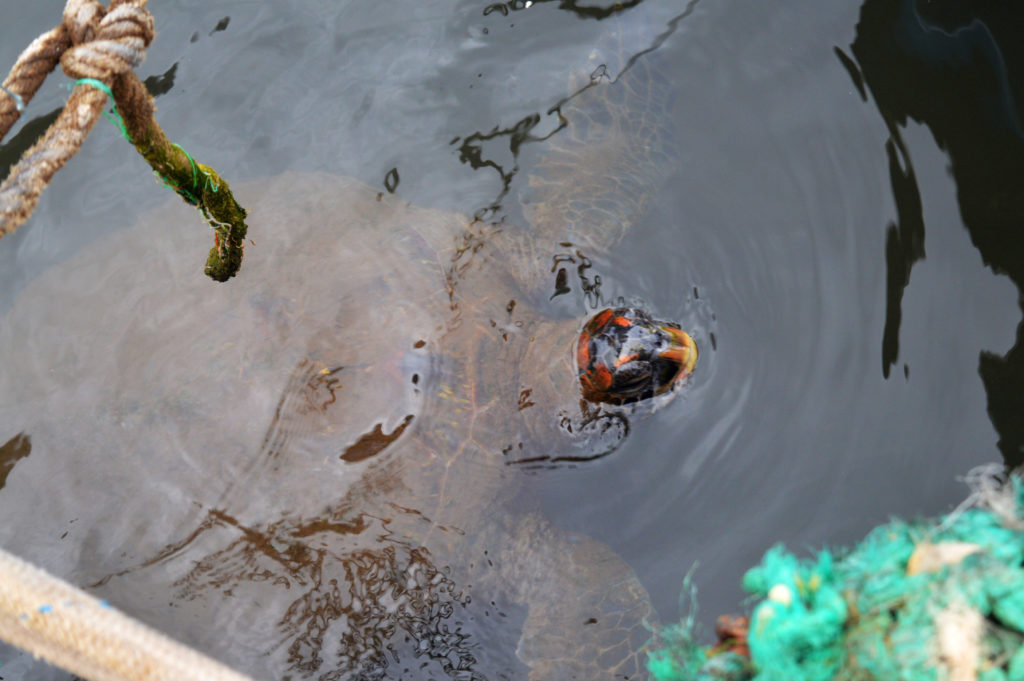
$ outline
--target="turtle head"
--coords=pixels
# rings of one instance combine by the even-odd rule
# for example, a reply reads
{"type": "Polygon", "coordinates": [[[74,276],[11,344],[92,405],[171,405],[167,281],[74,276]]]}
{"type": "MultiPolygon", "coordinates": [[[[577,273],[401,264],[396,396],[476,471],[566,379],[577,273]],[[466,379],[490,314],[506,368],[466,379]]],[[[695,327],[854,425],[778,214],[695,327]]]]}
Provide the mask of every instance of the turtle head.
{"type": "Polygon", "coordinates": [[[642,309],[621,307],[602,310],[592,317],[583,328],[578,339],[576,357],[577,371],[585,399],[614,404],[627,404],[665,393],[693,371],[697,358],[697,348],[692,338],[675,324],[655,320],[642,309]]]}

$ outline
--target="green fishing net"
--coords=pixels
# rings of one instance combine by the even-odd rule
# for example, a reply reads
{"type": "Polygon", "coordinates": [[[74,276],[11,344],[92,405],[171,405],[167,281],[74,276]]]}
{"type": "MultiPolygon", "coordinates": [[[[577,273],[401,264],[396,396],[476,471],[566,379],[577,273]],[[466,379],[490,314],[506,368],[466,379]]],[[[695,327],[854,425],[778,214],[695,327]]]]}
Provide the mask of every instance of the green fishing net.
{"type": "Polygon", "coordinates": [[[750,659],[725,644],[710,648],[697,643],[692,619],[658,631],[649,649],[648,668],[655,681],[707,680],[712,679],[772,681],[1024,681],[1024,484],[1017,476],[1005,480],[1001,468],[986,467],[972,471],[967,479],[973,493],[957,510],[937,520],[892,521],[875,529],[849,551],[824,550],[811,558],[799,558],[778,545],[768,550],[760,564],[747,572],[742,585],[755,599],[746,640],[750,659]]]}

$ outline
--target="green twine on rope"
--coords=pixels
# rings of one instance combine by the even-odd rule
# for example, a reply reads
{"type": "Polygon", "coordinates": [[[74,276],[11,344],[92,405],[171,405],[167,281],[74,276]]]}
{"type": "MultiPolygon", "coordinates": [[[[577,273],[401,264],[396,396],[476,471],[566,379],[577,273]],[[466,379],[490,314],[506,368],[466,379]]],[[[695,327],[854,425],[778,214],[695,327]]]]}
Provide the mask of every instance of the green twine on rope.
{"type": "Polygon", "coordinates": [[[127,141],[133,142],[127,131],[125,124],[114,103],[115,99],[110,87],[101,81],[93,78],[83,78],[77,80],[71,88],[81,85],[89,85],[104,92],[108,97],[111,103],[110,111],[103,111],[104,117],[116,126],[127,141]]]}
{"type": "MultiPolygon", "coordinates": [[[[193,157],[180,145],[175,142],[170,145],[181,151],[190,162],[192,171],[192,189],[196,191],[199,187],[198,175],[201,171],[206,178],[205,183],[201,191],[208,189],[214,193],[218,192],[220,187],[213,179],[209,171],[205,170],[200,171],[193,157]]],[[[161,181],[163,185],[171,189],[183,197],[192,205],[199,206],[201,202],[197,196],[188,190],[182,187],[156,170],[153,174],[161,181]]],[[[215,219],[204,211],[207,223],[214,228],[226,224],[215,219]]]]}
{"type": "Polygon", "coordinates": [[[204,272],[216,281],[226,281],[236,274],[243,258],[244,241],[247,228],[245,224],[246,211],[234,198],[229,187],[211,167],[195,161],[180,145],[171,143],[155,120],[152,97],[133,74],[127,74],[125,78],[116,79],[111,87],[96,79],[84,78],[77,81],[75,85],[87,85],[102,90],[114,103],[109,114],[103,114],[121,130],[122,134],[136,149],[153,169],[159,182],[173,190],[189,204],[198,208],[207,224],[214,229],[214,247],[210,250],[204,272]],[[179,154],[170,150],[173,145],[189,160],[191,171],[182,163],[179,154]],[[191,191],[185,188],[188,184],[191,176],[191,191]]]}
{"type": "MultiPolygon", "coordinates": [[[[230,227],[230,223],[226,223],[215,218],[199,198],[194,194],[178,185],[155,170],[155,175],[162,181],[164,185],[170,188],[180,195],[193,205],[199,207],[208,226],[214,229],[230,227]]],[[[220,187],[213,179],[209,171],[199,168],[192,156],[180,145],[172,142],[171,146],[175,147],[183,153],[190,162],[192,171],[192,189],[204,192],[208,189],[214,193],[218,192],[220,187]],[[206,177],[204,185],[200,190],[198,176],[200,171],[206,177]]]]}
{"type": "Polygon", "coordinates": [[[176,143],[172,143],[172,145],[180,150],[188,159],[191,165],[193,178],[192,181],[192,188],[196,190],[197,184],[197,171],[196,164],[194,160],[190,154],[180,145],[176,143]]]}
{"type": "MultiPolygon", "coordinates": [[[[92,78],[83,78],[78,80],[71,87],[79,85],[89,85],[103,91],[108,97],[112,103],[109,111],[104,111],[103,115],[119,129],[125,139],[134,144],[128,132],[123,120],[116,107],[112,90],[102,81],[92,78]]],[[[200,201],[194,194],[181,187],[157,171],[153,171],[163,184],[183,197],[193,205],[199,205],[200,201]]],[[[184,154],[191,164],[193,176],[192,185],[193,190],[198,188],[198,171],[196,162],[190,154],[180,145],[172,142],[172,146],[176,147],[184,154]]],[[[214,192],[218,192],[219,186],[213,181],[209,172],[204,170],[203,173],[206,177],[206,183],[204,189],[209,189],[214,192]]],[[[215,227],[223,223],[207,219],[215,227]]]]}
{"type": "MultiPolygon", "coordinates": [[[[193,173],[193,177],[192,188],[195,189],[198,187],[198,176],[197,165],[192,156],[180,145],[176,143],[172,143],[172,145],[180,150],[189,159],[193,173]]],[[[209,172],[205,170],[202,171],[206,178],[206,183],[204,189],[209,189],[214,192],[219,191],[219,186],[213,181],[209,172]]]]}

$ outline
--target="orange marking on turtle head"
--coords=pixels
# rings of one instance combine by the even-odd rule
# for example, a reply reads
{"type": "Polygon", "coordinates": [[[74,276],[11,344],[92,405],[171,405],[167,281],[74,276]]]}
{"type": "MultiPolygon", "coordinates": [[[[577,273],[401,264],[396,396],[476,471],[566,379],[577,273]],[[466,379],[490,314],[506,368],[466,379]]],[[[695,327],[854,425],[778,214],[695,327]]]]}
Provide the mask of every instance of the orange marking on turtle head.
{"type": "Polygon", "coordinates": [[[593,318],[588,326],[588,329],[596,329],[604,325],[611,317],[614,311],[610,308],[603,311],[593,318]]]}
{"type": "Polygon", "coordinates": [[[590,336],[587,334],[583,334],[579,339],[576,353],[577,365],[578,370],[584,371],[589,364],[590,360],[590,353],[589,346],[590,336]]]}
{"type": "Polygon", "coordinates": [[[590,372],[593,382],[599,390],[603,391],[608,389],[612,382],[612,376],[610,370],[602,364],[599,364],[590,372]]]}

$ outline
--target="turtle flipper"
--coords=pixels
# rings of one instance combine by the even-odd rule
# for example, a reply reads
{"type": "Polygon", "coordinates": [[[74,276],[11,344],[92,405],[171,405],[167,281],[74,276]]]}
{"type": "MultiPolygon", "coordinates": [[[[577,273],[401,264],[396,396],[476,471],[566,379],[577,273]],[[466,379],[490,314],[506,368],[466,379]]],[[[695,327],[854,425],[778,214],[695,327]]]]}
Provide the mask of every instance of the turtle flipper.
{"type": "Polygon", "coordinates": [[[524,281],[545,281],[557,243],[588,256],[607,253],[641,217],[678,164],[673,128],[673,89],[657,49],[670,29],[648,25],[644,16],[620,16],[587,60],[570,78],[570,95],[556,107],[562,127],[545,142],[543,151],[521,195],[524,214],[531,227],[531,232],[509,237],[513,260],[524,281]]]}
{"type": "Polygon", "coordinates": [[[649,626],[654,615],[649,596],[628,564],[605,544],[586,536],[560,531],[535,513],[517,522],[513,530],[517,535],[499,562],[504,581],[519,590],[518,597],[529,608],[516,656],[530,667],[530,681],[604,681],[647,678],[641,649],[650,636],[649,626]]]}

